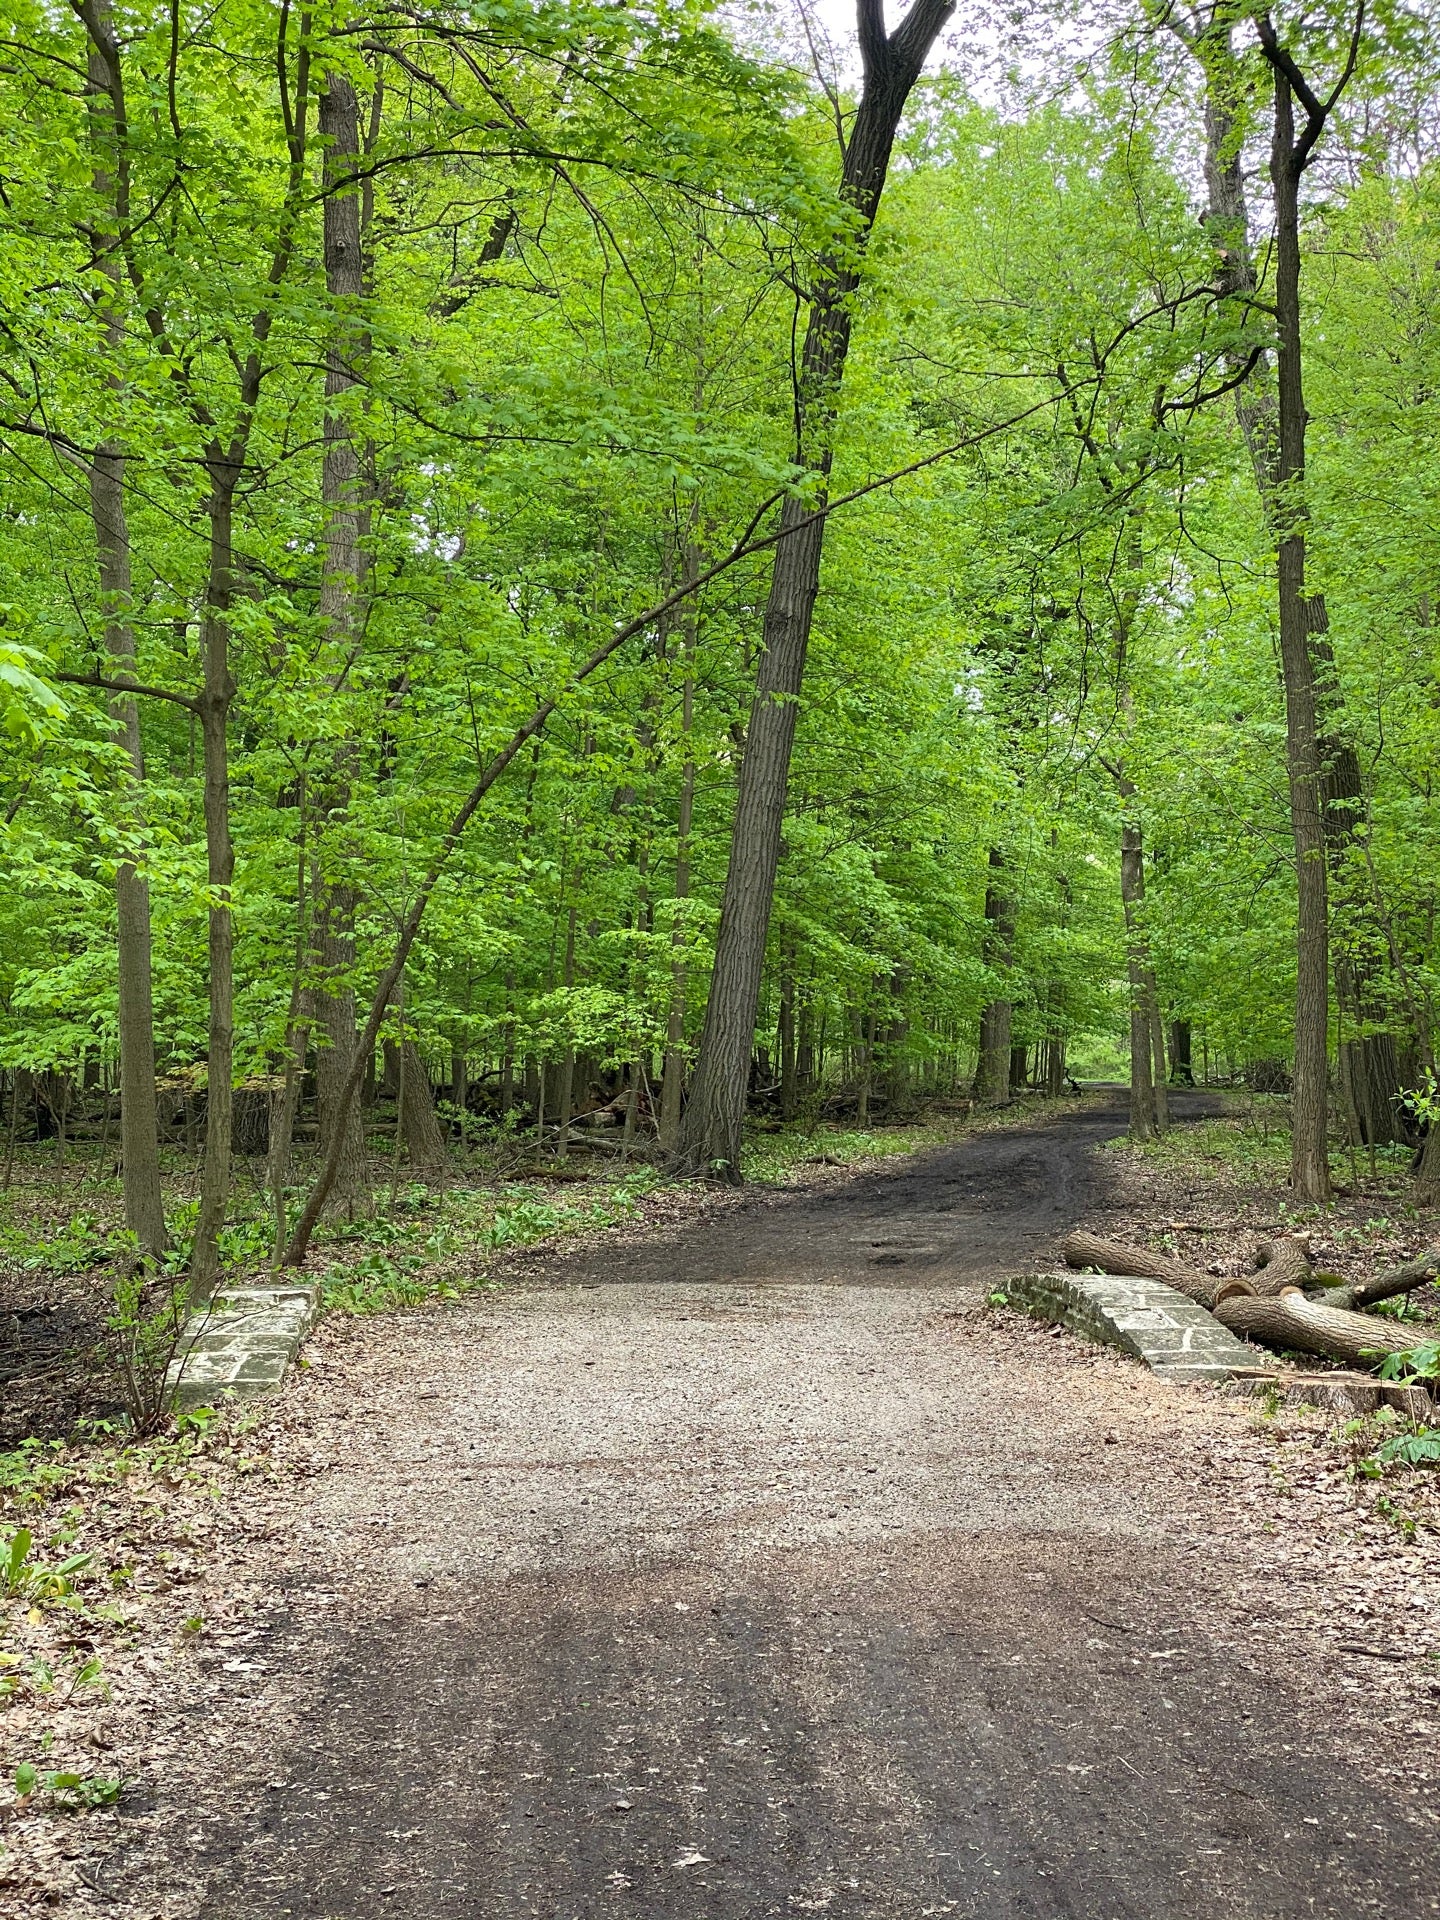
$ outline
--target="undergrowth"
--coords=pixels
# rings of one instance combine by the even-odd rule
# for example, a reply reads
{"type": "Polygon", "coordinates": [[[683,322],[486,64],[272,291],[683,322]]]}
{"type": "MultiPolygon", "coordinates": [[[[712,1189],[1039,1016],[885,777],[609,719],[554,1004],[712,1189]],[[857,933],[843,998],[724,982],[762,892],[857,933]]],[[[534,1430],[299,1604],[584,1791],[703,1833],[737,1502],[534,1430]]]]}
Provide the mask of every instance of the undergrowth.
{"type": "Polygon", "coordinates": [[[366,1315],[459,1298],[464,1293],[495,1284],[488,1274],[492,1255],[609,1226],[634,1217],[659,1176],[649,1167],[632,1167],[619,1179],[583,1182],[547,1194],[527,1185],[494,1189],[454,1189],[441,1199],[422,1188],[409,1190],[406,1204],[391,1214],[330,1229],[327,1243],[356,1246],[356,1256],[333,1262],[321,1276],[323,1302],[329,1309],[366,1315]]]}
{"type": "MultiPolygon", "coordinates": [[[[1177,1125],[1160,1138],[1141,1143],[1124,1136],[1108,1143],[1109,1150],[1140,1154],[1149,1163],[1199,1185],[1223,1175],[1242,1182],[1284,1187],[1290,1175],[1291,1142],[1287,1101],[1277,1097],[1254,1095],[1227,1113],[1177,1125]]],[[[1346,1148],[1332,1145],[1330,1157],[1331,1175],[1337,1190],[1344,1191],[1359,1185],[1388,1191],[1393,1184],[1400,1193],[1408,1190],[1411,1150],[1400,1145],[1352,1154],[1346,1148]]]]}

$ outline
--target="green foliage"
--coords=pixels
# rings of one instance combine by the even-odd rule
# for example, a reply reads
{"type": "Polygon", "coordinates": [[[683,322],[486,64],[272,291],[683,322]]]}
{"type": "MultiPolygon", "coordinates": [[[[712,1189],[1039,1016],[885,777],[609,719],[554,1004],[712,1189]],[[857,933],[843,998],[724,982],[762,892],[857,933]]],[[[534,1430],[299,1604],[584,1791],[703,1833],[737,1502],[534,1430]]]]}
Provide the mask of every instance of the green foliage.
{"type": "Polygon", "coordinates": [[[1380,1378],[1408,1384],[1440,1379],[1440,1341],[1425,1341],[1406,1351],[1387,1354],[1379,1369],[1380,1378]]]}
{"type": "Polygon", "coordinates": [[[16,1794],[23,1799],[42,1792],[58,1811],[84,1811],[112,1804],[119,1799],[123,1784],[120,1779],[101,1775],[85,1775],[69,1770],[42,1770],[31,1762],[23,1762],[14,1770],[13,1783],[16,1794]]]}
{"type": "Polygon", "coordinates": [[[373,1243],[355,1260],[332,1266],[322,1275],[322,1298],[326,1308],[361,1315],[451,1301],[478,1287],[490,1286],[484,1261],[490,1254],[608,1226],[634,1216],[645,1192],[654,1184],[654,1172],[643,1168],[596,1191],[581,1187],[554,1199],[520,1189],[453,1195],[447,1203],[447,1216],[437,1225],[383,1221],[357,1223],[351,1232],[373,1243]]]}
{"type": "Polygon", "coordinates": [[[36,1554],[33,1536],[28,1528],[18,1527],[4,1537],[0,1546],[0,1588],[8,1597],[19,1597],[35,1605],[44,1605],[68,1598],[73,1593],[75,1576],[91,1567],[94,1557],[90,1552],[72,1555],[53,1565],[41,1561],[36,1554]]]}
{"type": "Polygon", "coordinates": [[[154,1275],[144,1262],[131,1258],[118,1269],[113,1285],[112,1307],[106,1323],[105,1351],[131,1427],[137,1436],[146,1437],[158,1432],[170,1415],[170,1371],[179,1358],[190,1309],[185,1283],[167,1274],[154,1275]]]}
{"type": "MultiPolygon", "coordinates": [[[[0,411],[0,1065],[63,1077],[117,1054],[116,875],[132,862],[150,886],[156,1038],[167,1102],[204,1095],[209,973],[203,746],[192,709],[206,607],[224,628],[236,689],[228,725],[237,1080],[255,1094],[283,1070],[290,1010],[318,988],[368,997],[475,773],[553,697],[556,711],[495,783],[444,867],[383,1038],[414,1037],[437,1084],[454,1054],[498,1079],[578,1055],[586,1082],[657,1067],[673,1017],[692,1057],[703,1013],[771,556],[751,554],[572,685],[599,644],[811,484],[795,465],[793,384],[796,300],[855,229],[838,191],[831,102],[722,15],[687,6],[497,5],[452,21],[219,3],[174,43],[169,7],[129,8],[119,57],[138,110],[120,118],[58,77],[88,70],[82,17],[22,4],[3,36],[0,411]],[[325,157],[314,126],[326,74],[347,76],[361,104],[364,294],[332,292],[325,273],[325,157]],[[325,446],[366,450],[358,573],[326,580],[325,446]],[[130,588],[104,596],[84,465],[102,444],[122,463],[130,588]],[[119,637],[134,645],[144,779],[135,780],[100,672],[119,637]],[[214,446],[239,447],[234,579],[213,595],[214,446]],[[353,927],[323,956],[313,916],[324,897],[353,903],[353,927]]],[[[1129,929],[1153,959],[1161,1004],[1223,1074],[1291,1048],[1294,909],[1268,531],[1231,392],[1236,361],[1262,346],[1268,301],[1224,302],[1179,116],[1202,125],[1197,75],[1121,38],[1058,102],[1015,93],[982,107],[948,68],[916,95],[859,287],[829,483],[836,496],[909,470],[831,517],[786,814],[756,1045],[775,1068],[783,1004],[821,1082],[968,1081],[981,1009],[1007,999],[1017,1038],[1124,1072],[1130,993],[1118,879],[1121,827],[1143,835],[1146,889],[1129,929]],[[1001,871],[1011,931],[985,905],[1001,871]]],[[[1374,983],[1363,1018],[1427,1057],[1439,984],[1435,759],[1437,172],[1396,146],[1336,174],[1305,219],[1311,572],[1326,594],[1346,739],[1365,771],[1364,831],[1334,857],[1335,947],[1374,983]]],[[[1354,124],[1392,124],[1394,61],[1426,100],[1432,60],[1388,23],[1364,49],[1354,124]]],[[[453,1116],[468,1154],[513,1165],[520,1130],[490,1107],[453,1116]]],[[[224,1263],[253,1268],[269,1257],[271,1225],[260,1207],[224,1230],[224,1263]]],[[[1267,1177],[1281,1142],[1262,1125],[1204,1150],[1267,1177]]],[[[1240,97],[1263,101],[1259,51],[1237,27],[1240,97]]],[[[60,1271],[90,1252],[75,1226],[44,1256],[60,1271]]],[[[412,1273],[335,1283],[404,1293],[412,1273]]],[[[194,1220],[180,1216],[171,1268],[184,1264],[194,1220]]]]}

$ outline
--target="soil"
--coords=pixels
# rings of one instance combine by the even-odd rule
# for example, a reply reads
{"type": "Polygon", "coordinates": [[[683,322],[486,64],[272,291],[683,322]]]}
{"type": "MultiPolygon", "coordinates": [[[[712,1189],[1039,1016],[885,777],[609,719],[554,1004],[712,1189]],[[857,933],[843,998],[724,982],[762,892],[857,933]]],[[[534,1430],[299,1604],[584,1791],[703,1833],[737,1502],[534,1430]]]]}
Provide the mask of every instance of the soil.
{"type": "Polygon", "coordinates": [[[1435,1914],[1435,1560],[1426,1538],[1398,1553],[1391,1586],[1355,1591],[1324,1516],[1349,1511],[1323,1471],[1303,1498],[1278,1480],[1247,1403],[1161,1384],[1136,1365],[986,1306],[995,1282],[1045,1261],[1071,1224],[1110,1225],[1119,1109],[977,1138],[855,1175],[827,1168],[794,1189],[720,1197],[671,1231],[621,1229],[510,1268],[504,1292],[377,1323],[327,1321],[286,1404],[313,1474],[251,1497],[262,1537],[174,1672],[172,1710],[153,1719],[142,1794],[129,1796],[125,1844],[93,1872],[85,1913],[325,1920],[746,1920],[813,1913],[849,1920],[951,1915],[997,1920],[1250,1920],[1435,1914]]]}

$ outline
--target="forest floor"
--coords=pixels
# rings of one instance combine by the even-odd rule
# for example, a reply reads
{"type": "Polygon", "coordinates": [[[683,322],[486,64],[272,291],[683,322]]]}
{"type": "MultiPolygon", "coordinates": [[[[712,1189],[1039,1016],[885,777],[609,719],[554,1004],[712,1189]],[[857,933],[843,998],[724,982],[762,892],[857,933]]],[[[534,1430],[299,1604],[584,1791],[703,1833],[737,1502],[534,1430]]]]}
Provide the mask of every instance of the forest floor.
{"type": "MultiPolygon", "coordinates": [[[[1100,1102],[857,1168],[811,1164],[738,1195],[655,1187],[617,1223],[489,1266],[493,1287],[370,1316],[330,1313],[280,1401],[87,1466],[68,1448],[30,1453],[10,1485],[49,1563],[73,1548],[96,1552],[64,1603],[37,1587],[16,1623],[6,1753],[52,1773],[5,1810],[0,1888],[20,1912],[163,1920],[510,1920],[736,1920],[819,1912],[850,1920],[949,1914],[987,1920],[1255,1920],[1439,1913],[1434,1792],[1440,1762],[1440,1506],[1424,1473],[1367,1478],[1375,1428],[1158,1382],[1135,1363],[1026,1322],[992,1302],[1007,1275],[1050,1263],[1067,1227],[1172,1241],[1203,1264],[1239,1262],[1255,1230],[1288,1216],[1264,1146],[1199,1095],[1178,1103],[1193,1119],[1154,1155],[1112,1145],[1125,1116],[1100,1102]]],[[[1322,1225],[1351,1270],[1428,1237],[1393,1170],[1377,1169],[1322,1225]]]]}

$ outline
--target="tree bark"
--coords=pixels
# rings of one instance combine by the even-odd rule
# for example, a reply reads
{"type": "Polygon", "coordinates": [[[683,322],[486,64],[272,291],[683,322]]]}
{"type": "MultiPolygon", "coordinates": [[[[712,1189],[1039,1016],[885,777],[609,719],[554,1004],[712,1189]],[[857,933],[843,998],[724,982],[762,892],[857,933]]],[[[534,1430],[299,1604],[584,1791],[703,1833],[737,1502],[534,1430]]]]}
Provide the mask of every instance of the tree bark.
{"type": "Polygon", "coordinates": [[[305,1056],[308,1049],[312,1018],[311,994],[297,983],[287,1027],[286,1054],[280,1099],[272,1107],[266,1181],[271,1195],[275,1229],[271,1266],[279,1269],[287,1237],[286,1189],[289,1183],[294,1130],[302,1088],[305,1056]]]}
{"type": "MultiPolygon", "coordinates": [[[[125,1222],[144,1253],[157,1260],[167,1246],[159,1156],[155,1069],[151,916],[148,882],[133,860],[123,859],[117,868],[116,881],[121,1170],[125,1222]]],[[[97,446],[88,467],[90,506],[97,551],[106,647],[121,681],[133,675],[136,651],[131,615],[133,585],[125,495],[125,456],[117,442],[97,446]]],[[[93,40],[88,53],[87,107],[95,156],[94,187],[107,213],[111,231],[90,236],[105,284],[95,303],[110,369],[105,380],[113,395],[120,392],[120,376],[114,368],[124,337],[123,280],[115,248],[120,222],[113,199],[114,107],[106,63],[93,40]]],[[[120,695],[111,702],[117,742],[126,756],[128,834],[143,832],[144,757],[137,699],[120,695]]],[[[105,33],[113,33],[109,0],[95,0],[105,33]]]]}
{"type": "Polygon", "coordinates": [[[204,683],[199,703],[201,732],[208,891],[208,988],[209,1008],[205,1145],[199,1211],[189,1273],[191,1296],[201,1303],[212,1293],[218,1269],[218,1237],[230,1199],[233,1120],[233,894],[234,854],[229,810],[228,715],[236,689],[229,662],[229,612],[233,599],[233,501],[241,465],[234,448],[208,449],[210,546],[206,604],[200,626],[204,683]]]}
{"type": "Polygon", "coordinates": [[[1171,1077],[1178,1085],[1191,1086],[1195,1085],[1192,1054],[1192,1030],[1190,1021],[1176,1019],[1170,1025],[1170,1043],[1171,1077]]]}
{"type": "Polygon", "coordinates": [[[1341,1308],[1360,1309],[1430,1283],[1440,1277],[1440,1246],[1432,1245],[1416,1258],[1389,1269],[1369,1280],[1326,1290],[1323,1297],[1326,1304],[1341,1308]]]}
{"type": "Polygon", "coordinates": [[[1130,1132],[1138,1141],[1152,1139],[1159,1131],[1152,1053],[1155,1021],[1149,980],[1148,955],[1142,923],[1144,890],[1142,829],[1133,821],[1121,826],[1121,891],[1127,939],[1127,969],[1129,989],[1130,1059],[1130,1132]]]}
{"type": "MultiPolygon", "coordinates": [[[[976,1072],[972,1090],[974,1100],[985,1105],[1009,1105],[1011,1094],[1010,1078],[1012,1001],[1001,997],[988,1003],[982,1010],[979,1028],[976,1072]]],[[[1008,970],[1012,959],[1014,928],[1013,901],[1002,876],[1006,861],[1002,850],[991,847],[988,857],[989,874],[984,905],[986,928],[984,957],[987,965],[1000,971],[1008,970]]]]}
{"type": "Polygon", "coordinates": [[[1289,1287],[1303,1287],[1313,1281],[1313,1272],[1308,1252],[1303,1242],[1293,1236],[1286,1235],[1264,1243],[1257,1249],[1251,1283],[1256,1293],[1263,1296],[1277,1295],[1289,1287]]]}
{"type": "MultiPolygon", "coordinates": [[[[122,860],[116,871],[121,1168],[126,1224],[145,1253],[158,1259],[167,1245],[159,1158],[153,1015],[151,914],[148,883],[132,860],[122,860]]],[[[123,498],[124,457],[113,444],[97,449],[90,466],[90,493],[105,608],[105,642],[122,678],[134,669],[134,632],[125,613],[131,594],[128,531],[123,498]]],[[[137,701],[121,695],[112,702],[117,741],[126,751],[131,833],[142,827],[141,801],[145,772],[137,701]]]]}
{"type": "Polygon", "coordinates": [[[357,1101],[340,1099],[354,1059],[357,1042],[355,993],[349,978],[355,962],[353,889],[325,880],[317,870],[315,878],[315,1017],[324,1038],[316,1053],[317,1139],[322,1155],[338,1144],[337,1170],[330,1200],[334,1209],[353,1219],[368,1214],[373,1201],[366,1166],[364,1116],[357,1101]]]}
{"type": "MultiPolygon", "coordinates": [[[[1257,20],[1262,47],[1275,77],[1275,116],[1271,168],[1277,211],[1277,387],[1267,386],[1268,352],[1240,337],[1230,357],[1237,417],[1249,451],[1263,515],[1278,541],[1277,582],[1287,709],[1287,760],[1299,893],[1297,956],[1295,1129],[1291,1179],[1300,1198],[1323,1200],[1329,1191],[1325,1098],[1329,884],[1326,863],[1341,887],[1346,856],[1363,814],[1363,776],[1353,745],[1344,738],[1343,712],[1323,595],[1305,596],[1304,408],[1300,353],[1298,185],[1324,128],[1352,73],[1364,18],[1363,3],[1357,11],[1349,58],[1337,84],[1323,101],[1314,95],[1279,41],[1268,14],[1257,20]],[[1294,123],[1294,98],[1301,99],[1307,120],[1297,142],[1294,123]]],[[[1170,7],[1153,10],[1195,56],[1205,79],[1205,164],[1208,205],[1205,221],[1218,251],[1217,293],[1239,306],[1245,323],[1254,311],[1258,280],[1249,235],[1241,136],[1249,88],[1233,45],[1232,32],[1242,13],[1220,0],[1196,17],[1170,7]]],[[[1399,1088],[1389,1082],[1393,1053],[1374,1046],[1372,987],[1357,971],[1353,1014],[1366,1080],[1380,1088],[1387,1109],[1399,1088]]]]}
{"type": "Polygon", "coordinates": [[[860,260],[878,208],[901,115],[930,48],[953,8],[953,0],[916,0],[893,35],[885,32],[883,0],[858,0],[858,25],[864,76],[861,98],[843,155],[841,191],[853,219],[847,247],[824,258],[806,329],[796,402],[798,457],[813,478],[816,497],[808,502],[792,492],[781,507],[781,531],[795,528],[777,549],[764,621],[762,652],[746,738],[712,980],[694,1079],[676,1156],[681,1169],[739,1183],[746,1095],[795,728],[823,548],[824,520],[803,521],[824,500],[833,459],[833,425],[850,340],[853,296],[859,284],[860,260]]]}
{"type": "Polygon", "coordinates": [[[1076,1269],[1093,1269],[1106,1273],[1150,1278],[1165,1282],[1206,1307],[1213,1307],[1218,1292],[1225,1282],[1166,1255],[1112,1241],[1082,1230],[1075,1230],[1066,1235],[1061,1245],[1062,1257],[1067,1265],[1076,1269]]]}
{"type": "MultiPolygon", "coordinates": [[[[673,1155],[679,1144],[684,1095],[684,1045],[688,987],[683,914],[677,911],[671,930],[671,978],[662,1076],[659,1142],[663,1152],[673,1155]]],[[[681,724],[684,753],[678,809],[674,888],[675,903],[688,900],[690,892],[690,845],[697,771],[691,744],[694,714],[694,654],[696,642],[696,613],[691,602],[685,622],[685,666],[683,679],[681,724]]],[[[685,577],[689,580],[699,576],[699,552],[693,541],[685,547],[685,577]]]]}
{"type": "Polygon", "coordinates": [[[798,1109],[794,966],[793,953],[787,952],[780,988],[777,1045],[780,1061],[780,1108],[782,1121],[794,1120],[798,1109]]]}
{"type": "Polygon", "coordinates": [[[1233,1294],[1218,1301],[1213,1310],[1217,1319],[1234,1332],[1281,1349],[1313,1353],[1360,1366],[1372,1366],[1383,1354],[1408,1351],[1415,1343],[1415,1333],[1371,1316],[1337,1309],[1292,1287],[1275,1296],[1263,1298],[1233,1294]]]}
{"type": "Polygon", "coordinates": [[[1310,611],[1305,598],[1306,514],[1304,499],[1306,419],[1301,358],[1299,184],[1307,158],[1296,145],[1292,87],[1289,75],[1277,64],[1271,175],[1277,210],[1276,270],[1279,523],[1277,577],[1281,664],[1285,688],[1288,776],[1297,885],[1297,970],[1292,1111],[1292,1186],[1296,1199],[1320,1204],[1329,1198],[1328,1139],[1328,869],[1321,799],[1315,663],[1310,644],[1310,611]]]}
{"type": "Polygon", "coordinates": [[[425,1180],[442,1179],[448,1170],[445,1136],[436,1113],[428,1069],[414,1040],[407,1038],[402,1042],[400,1086],[397,1103],[397,1131],[404,1144],[412,1171],[425,1180]]]}
{"type": "MultiPolygon", "coordinates": [[[[324,141],[323,245],[326,289],[331,305],[330,336],[326,354],[324,444],[321,474],[324,562],[318,606],[335,662],[332,685],[346,672],[363,636],[364,537],[368,529],[368,514],[350,419],[340,401],[359,383],[358,363],[369,347],[361,312],[366,289],[360,196],[352,182],[360,153],[359,102],[347,75],[328,73],[319,96],[319,129],[324,141]]],[[[352,1218],[369,1211],[372,1199],[367,1176],[363,1118],[354,1100],[341,1100],[357,1047],[355,994],[350,975],[355,961],[355,889],[328,869],[349,852],[343,845],[357,749],[354,741],[340,742],[324,783],[316,782],[316,1015],[325,1039],[316,1061],[318,1146],[322,1156],[339,1146],[330,1204],[352,1218]]]]}

